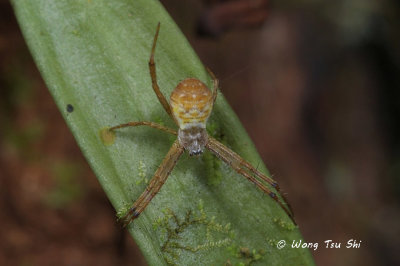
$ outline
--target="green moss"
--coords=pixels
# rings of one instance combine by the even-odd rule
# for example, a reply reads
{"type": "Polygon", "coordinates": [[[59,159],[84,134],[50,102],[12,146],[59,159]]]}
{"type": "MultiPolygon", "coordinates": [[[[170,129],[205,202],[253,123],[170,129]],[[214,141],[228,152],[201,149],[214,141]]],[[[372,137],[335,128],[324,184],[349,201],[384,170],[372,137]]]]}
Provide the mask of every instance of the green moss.
{"type": "Polygon", "coordinates": [[[200,201],[198,210],[195,211],[191,210],[186,211],[185,217],[180,217],[171,210],[166,208],[164,211],[164,216],[157,218],[153,223],[153,227],[159,231],[160,231],[162,242],[161,249],[168,264],[175,265],[180,264],[179,259],[186,252],[197,253],[195,252],[208,250],[211,252],[215,249],[227,246],[232,243],[233,232],[229,223],[227,224],[222,224],[216,221],[216,217],[208,217],[204,209],[203,202],[200,201]],[[198,237],[195,242],[194,242],[186,237],[195,233],[198,237]]]}
{"type": "Polygon", "coordinates": [[[143,181],[146,185],[147,184],[149,180],[147,176],[147,171],[145,163],[141,160],[139,162],[138,170],[138,174],[139,178],[136,182],[137,185],[141,184],[143,181]]]}

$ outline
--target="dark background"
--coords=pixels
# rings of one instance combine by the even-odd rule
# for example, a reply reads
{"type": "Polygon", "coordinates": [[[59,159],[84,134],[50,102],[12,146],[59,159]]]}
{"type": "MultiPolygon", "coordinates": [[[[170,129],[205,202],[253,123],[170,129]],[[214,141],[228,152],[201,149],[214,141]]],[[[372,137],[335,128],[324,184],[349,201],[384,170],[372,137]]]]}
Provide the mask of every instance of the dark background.
{"type": "MultiPolygon", "coordinates": [[[[275,179],[279,181],[294,209],[301,232],[307,242],[319,243],[318,249],[312,252],[317,265],[400,265],[400,144],[399,140],[400,84],[400,3],[394,0],[310,1],[222,0],[162,0],[163,4],[184,32],[204,63],[214,71],[221,81],[221,90],[241,120],[275,179]],[[325,249],[324,240],[343,243],[340,249],[325,249]],[[362,242],[360,248],[345,249],[346,242],[351,239],[362,242]]],[[[30,55],[17,24],[10,3],[5,0],[0,1],[0,265],[146,265],[130,236],[116,224],[115,213],[81,153],[55,105],[30,55]]]]}

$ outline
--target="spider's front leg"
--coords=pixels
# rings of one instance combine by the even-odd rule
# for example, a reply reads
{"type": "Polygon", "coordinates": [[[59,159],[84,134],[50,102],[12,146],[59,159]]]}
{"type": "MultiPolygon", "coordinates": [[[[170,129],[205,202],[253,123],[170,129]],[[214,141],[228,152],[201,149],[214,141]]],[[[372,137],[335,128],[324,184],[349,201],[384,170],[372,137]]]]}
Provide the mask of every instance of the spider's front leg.
{"type": "Polygon", "coordinates": [[[126,215],[121,218],[121,222],[123,223],[123,226],[126,226],[143,212],[154,196],[158,193],[176,164],[179,158],[182,154],[184,152],[184,148],[180,145],[177,139],[173,144],[166,156],[163,160],[161,164],[156,171],[154,175],[146,189],[134,203],[126,215]]]}
{"type": "Polygon", "coordinates": [[[209,137],[206,147],[212,152],[219,158],[229,165],[237,172],[246,178],[253,183],[260,189],[265,193],[275,200],[291,219],[296,226],[296,224],[292,210],[290,206],[287,202],[285,197],[282,196],[279,192],[279,187],[277,183],[273,180],[260,172],[256,169],[249,163],[243,159],[236,153],[224,145],[213,138],[209,137]],[[255,177],[251,174],[253,174],[262,180],[270,184],[281,196],[284,202],[284,203],[280,200],[276,193],[273,192],[255,177]]]}

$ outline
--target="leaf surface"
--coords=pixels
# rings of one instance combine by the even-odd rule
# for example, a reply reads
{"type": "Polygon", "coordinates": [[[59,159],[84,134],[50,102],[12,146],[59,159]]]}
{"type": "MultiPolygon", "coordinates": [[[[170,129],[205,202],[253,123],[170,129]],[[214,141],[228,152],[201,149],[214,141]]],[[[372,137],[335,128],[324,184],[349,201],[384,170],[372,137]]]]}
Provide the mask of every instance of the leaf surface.
{"type": "MultiPolygon", "coordinates": [[[[164,94],[168,97],[175,86],[184,78],[195,77],[212,87],[212,82],[200,61],[180,31],[158,1],[149,0],[85,1],[12,0],[13,6],[25,38],[37,65],[64,118],[107,195],[117,211],[125,210],[146,188],[146,180],[150,179],[176,137],[154,129],[142,127],[121,129],[116,134],[116,139],[112,145],[106,145],[98,135],[103,128],[131,121],[154,121],[176,129],[173,122],[164,111],[152,90],[148,66],[151,45],[157,22],[161,21],[161,29],[155,57],[159,84],[164,94]]],[[[179,265],[247,265],[313,265],[309,250],[289,247],[292,241],[302,239],[298,228],[294,228],[284,211],[270,198],[245,179],[209,153],[205,153],[203,158],[192,158],[184,154],[165,184],[145,211],[129,228],[131,233],[150,265],[174,264],[179,265]],[[286,239],[288,246],[282,249],[276,249],[276,242],[286,239]]],[[[210,133],[266,173],[265,168],[255,148],[236,116],[220,93],[209,121],[210,133]]]]}

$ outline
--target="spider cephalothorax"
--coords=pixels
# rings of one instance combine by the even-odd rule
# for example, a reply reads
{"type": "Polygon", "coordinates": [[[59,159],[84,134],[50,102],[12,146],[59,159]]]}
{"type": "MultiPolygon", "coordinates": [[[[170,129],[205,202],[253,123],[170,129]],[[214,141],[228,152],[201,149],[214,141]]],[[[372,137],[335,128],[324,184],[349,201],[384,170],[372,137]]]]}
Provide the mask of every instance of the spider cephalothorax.
{"type": "Polygon", "coordinates": [[[207,70],[213,79],[213,90],[210,90],[204,83],[197,79],[193,78],[188,78],[181,81],[173,91],[170,98],[170,103],[168,103],[165,97],[161,92],[157,83],[156,70],[154,60],[154,56],[160,25],[158,24],[156,33],[154,39],[149,64],[150,74],[152,81],[152,87],[162,105],[171,118],[173,118],[179,128],[178,132],[174,130],[152,122],[143,121],[137,122],[131,122],[110,128],[111,131],[121,128],[132,126],[148,126],[165,131],[171,134],[177,135],[177,139],[172,146],[161,164],[150,181],[146,189],[134,203],[126,215],[122,219],[125,226],[142,213],[154,196],[158,193],[176,164],[178,160],[185,150],[191,155],[198,155],[202,154],[205,148],[207,149],[230,166],[237,172],[253,183],[260,189],[276,201],[292,220],[295,223],[290,205],[286,203],[285,199],[282,194],[280,199],[277,195],[279,192],[279,187],[277,183],[269,177],[259,171],[233,151],[207,134],[206,127],[207,120],[212,110],[217,95],[218,81],[212,72],[207,70]],[[268,183],[272,188],[267,187],[264,183],[268,183]],[[277,193],[273,192],[274,189],[277,193]]]}
{"type": "Polygon", "coordinates": [[[208,139],[208,135],[205,128],[202,128],[197,126],[193,126],[185,129],[179,129],[178,132],[178,138],[179,142],[189,153],[189,155],[199,155],[203,153],[205,146],[207,143],[208,139]]]}

